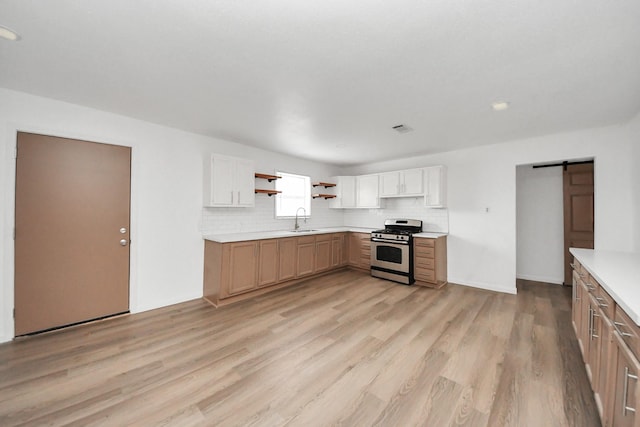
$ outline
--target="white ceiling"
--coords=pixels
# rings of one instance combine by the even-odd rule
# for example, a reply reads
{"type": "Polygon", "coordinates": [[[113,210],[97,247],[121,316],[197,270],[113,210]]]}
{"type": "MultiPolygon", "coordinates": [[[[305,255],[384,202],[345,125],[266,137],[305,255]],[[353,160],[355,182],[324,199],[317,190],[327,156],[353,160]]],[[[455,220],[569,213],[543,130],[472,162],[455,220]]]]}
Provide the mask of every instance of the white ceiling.
{"type": "Polygon", "coordinates": [[[624,122],[640,111],[640,0],[393,0],[273,0],[251,1],[227,0],[0,0],[0,24],[16,30],[23,39],[18,42],[0,41],[0,87],[31,93],[284,153],[339,165],[358,164],[422,153],[426,154],[538,135],[624,122]],[[491,111],[491,102],[509,100],[511,109],[501,112],[491,111]],[[398,135],[391,127],[403,123],[416,130],[398,135]]]}

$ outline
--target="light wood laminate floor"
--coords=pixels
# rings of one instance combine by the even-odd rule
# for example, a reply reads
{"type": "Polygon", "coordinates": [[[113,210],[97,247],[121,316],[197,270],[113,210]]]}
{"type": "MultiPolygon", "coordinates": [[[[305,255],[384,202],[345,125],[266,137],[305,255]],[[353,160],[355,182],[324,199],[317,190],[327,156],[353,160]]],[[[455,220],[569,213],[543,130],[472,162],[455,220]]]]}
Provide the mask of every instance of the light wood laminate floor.
{"type": "Polygon", "coordinates": [[[199,300],[32,337],[0,345],[0,425],[107,425],[112,426],[141,425],[372,426],[599,426],[598,416],[570,322],[570,290],[560,286],[521,282],[517,296],[452,285],[439,290],[395,284],[352,271],[342,271],[220,309],[199,300]]]}

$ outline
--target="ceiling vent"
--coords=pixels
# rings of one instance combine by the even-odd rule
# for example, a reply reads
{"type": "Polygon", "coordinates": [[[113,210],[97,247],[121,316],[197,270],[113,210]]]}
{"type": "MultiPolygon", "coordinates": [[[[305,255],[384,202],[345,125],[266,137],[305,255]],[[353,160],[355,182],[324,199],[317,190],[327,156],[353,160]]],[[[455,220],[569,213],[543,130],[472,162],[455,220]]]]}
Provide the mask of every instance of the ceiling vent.
{"type": "Polygon", "coordinates": [[[394,126],[391,128],[399,133],[407,133],[412,131],[414,130],[410,127],[404,124],[402,124],[394,126]]]}

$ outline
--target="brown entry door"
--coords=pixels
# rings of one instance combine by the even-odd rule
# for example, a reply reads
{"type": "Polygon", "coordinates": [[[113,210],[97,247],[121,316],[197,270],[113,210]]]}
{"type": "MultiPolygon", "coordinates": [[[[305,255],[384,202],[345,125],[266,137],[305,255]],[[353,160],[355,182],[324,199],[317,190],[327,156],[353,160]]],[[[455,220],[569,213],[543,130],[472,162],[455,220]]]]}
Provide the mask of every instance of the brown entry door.
{"type": "Polygon", "coordinates": [[[18,152],[16,170],[15,304],[15,336],[63,326],[129,311],[129,240],[131,148],[20,132],[18,136],[18,152]]]}
{"type": "Polygon", "coordinates": [[[564,216],[564,285],[572,285],[572,270],[570,266],[572,257],[569,251],[569,247],[580,248],[594,248],[594,184],[593,163],[566,165],[563,174],[564,216]]]}

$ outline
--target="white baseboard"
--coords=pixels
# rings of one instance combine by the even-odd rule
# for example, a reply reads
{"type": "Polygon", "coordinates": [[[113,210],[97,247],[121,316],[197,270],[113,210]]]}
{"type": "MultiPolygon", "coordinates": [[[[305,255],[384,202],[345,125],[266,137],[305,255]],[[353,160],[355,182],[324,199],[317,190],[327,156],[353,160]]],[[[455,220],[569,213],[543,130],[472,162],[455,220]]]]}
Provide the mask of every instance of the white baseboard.
{"type": "Polygon", "coordinates": [[[516,275],[517,280],[518,279],[548,283],[561,285],[565,284],[563,278],[551,277],[545,276],[525,275],[520,274],[516,275]]]}
{"type": "Polygon", "coordinates": [[[514,283],[514,287],[507,287],[499,285],[479,282],[473,282],[466,280],[457,280],[454,278],[449,279],[449,283],[470,287],[499,292],[510,294],[516,294],[517,290],[514,283]]]}

